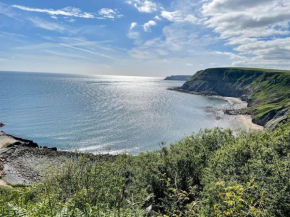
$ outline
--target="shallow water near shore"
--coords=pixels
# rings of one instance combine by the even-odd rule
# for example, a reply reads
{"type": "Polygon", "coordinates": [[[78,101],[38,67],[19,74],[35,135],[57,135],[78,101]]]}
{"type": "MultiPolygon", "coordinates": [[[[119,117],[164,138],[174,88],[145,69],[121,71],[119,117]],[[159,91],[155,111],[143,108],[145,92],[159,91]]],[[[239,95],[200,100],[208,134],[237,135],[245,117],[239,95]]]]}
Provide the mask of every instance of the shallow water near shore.
{"type": "Polygon", "coordinates": [[[216,108],[221,109],[229,105],[225,100],[181,93],[167,90],[172,87],[180,86],[185,82],[173,81],[165,81],[161,78],[130,77],[120,76],[88,76],[57,74],[29,73],[0,72],[1,95],[0,100],[0,121],[6,124],[1,130],[13,135],[33,140],[43,146],[56,147],[62,150],[78,150],[83,152],[100,153],[109,152],[113,154],[127,152],[132,154],[159,149],[160,142],[173,143],[201,129],[216,127],[232,127],[230,122],[218,120],[212,112],[208,112],[207,108],[216,108]]]}

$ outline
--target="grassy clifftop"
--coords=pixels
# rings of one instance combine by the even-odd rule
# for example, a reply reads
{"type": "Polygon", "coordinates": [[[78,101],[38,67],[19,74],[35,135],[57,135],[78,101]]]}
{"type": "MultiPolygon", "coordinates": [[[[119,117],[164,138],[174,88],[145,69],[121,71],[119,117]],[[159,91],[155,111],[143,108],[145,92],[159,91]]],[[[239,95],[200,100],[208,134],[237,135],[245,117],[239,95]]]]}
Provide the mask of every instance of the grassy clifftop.
{"type": "Polygon", "coordinates": [[[181,88],[183,90],[209,95],[216,95],[234,97],[239,97],[245,100],[249,103],[249,108],[244,112],[249,112],[253,117],[254,122],[261,125],[274,124],[277,122],[285,121],[289,116],[288,112],[290,107],[290,71],[269,69],[241,68],[213,68],[200,71],[190,78],[181,88]]]}

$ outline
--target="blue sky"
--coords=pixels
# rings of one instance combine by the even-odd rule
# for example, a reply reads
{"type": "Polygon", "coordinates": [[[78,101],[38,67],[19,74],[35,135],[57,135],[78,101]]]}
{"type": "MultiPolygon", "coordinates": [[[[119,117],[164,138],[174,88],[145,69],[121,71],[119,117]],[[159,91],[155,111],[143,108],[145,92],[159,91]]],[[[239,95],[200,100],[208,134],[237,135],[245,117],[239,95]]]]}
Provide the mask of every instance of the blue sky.
{"type": "Polygon", "coordinates": [[[153,76],[164,76],[174,74],[193,74],[198,70],[211,67],[230,66],[239,66],[285,68],[290,68],[290,31],[289,27],[290,17],[290,0],[141,0],[106,0],[102,1],[90,0],[82,1],[78,0],[62,1],[52,0],[48,1],[40,0],[0,0],[0,70],[18,71],[51,72],[90,74],[107,74],[153,76]]]}

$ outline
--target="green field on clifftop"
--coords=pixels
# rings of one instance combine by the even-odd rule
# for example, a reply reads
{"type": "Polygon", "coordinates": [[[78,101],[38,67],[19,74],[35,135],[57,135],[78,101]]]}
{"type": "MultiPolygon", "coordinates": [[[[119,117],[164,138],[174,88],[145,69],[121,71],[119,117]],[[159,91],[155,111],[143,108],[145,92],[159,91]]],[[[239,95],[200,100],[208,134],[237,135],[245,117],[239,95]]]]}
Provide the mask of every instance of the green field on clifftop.
{"type": "Polygon", "coordinates": [[[270,72],[274,73],[272,72],[276,73],[278,72],[279,73],[290,73],[290,70],[273,69],[260,68],[256,68],[240,67],[222,67],[225,68],[232,69],[236,70],[234,69],[239,69],[247,71],[258,71],[272,73],[270,72]]]}

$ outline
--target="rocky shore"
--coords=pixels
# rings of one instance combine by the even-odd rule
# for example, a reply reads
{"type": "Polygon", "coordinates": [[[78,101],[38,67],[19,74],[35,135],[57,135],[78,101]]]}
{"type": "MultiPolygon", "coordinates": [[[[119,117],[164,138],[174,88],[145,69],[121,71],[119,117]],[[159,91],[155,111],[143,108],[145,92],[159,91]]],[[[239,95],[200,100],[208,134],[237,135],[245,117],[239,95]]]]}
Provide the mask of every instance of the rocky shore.
{"type": "Polygon", "coordinates": [[[12,185],[20,184],[25,185],[29,185],[40,180],[44,175],[45,172],[48,167],[59,166],[64,163],[73,156],[73,154],[64,152],[58,152],[56,148],[50,148],[38,146],[38,144],[32,141],[12,136],[2,131],[0,133],[0,175],[2,182],[8,183],[12,185]]]}
{"type": "Polygon", "coordinates": [[[66,152],[62,151],[58,151],[54,148],[43,147],[32,141],[12,136],[2,131],[0,133],[0,185],[30,185],[40,181],[42,177],[44,177],[46,172],[48,168],[59,168],[70,160],[74,160],[78,158],[83,155],[90,156],[93,160],[99,157],[113,157],[108,155],[101,155],[97,156],[90,154],[86,153],[66,152]]]}

